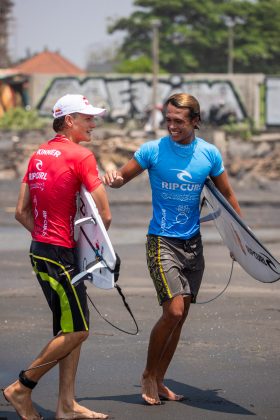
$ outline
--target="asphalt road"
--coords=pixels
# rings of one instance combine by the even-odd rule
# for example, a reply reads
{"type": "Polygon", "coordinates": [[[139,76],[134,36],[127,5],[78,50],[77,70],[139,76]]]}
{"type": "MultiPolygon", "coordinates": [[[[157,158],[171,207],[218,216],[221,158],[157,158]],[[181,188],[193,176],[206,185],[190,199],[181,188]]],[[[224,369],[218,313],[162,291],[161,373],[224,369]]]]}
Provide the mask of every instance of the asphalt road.
{"type": "MultiPolygon", "coordinates": [[[[140,203],[140,189],[137,197],[139,202],[123,215],[129,196],[122,195],[123,205],[112,196],[114,224],[111,231],[112,240],[122,260],[121,275],[119,283],[137,320],[140,330],[137,336],[125,334],[114,329],[98,316],[93,307],[91,311],[91,335],[83,347],[79,369],[76,393],[79,402],[97,411],[107,412],[116,419],[125,420],[160,419],[197,420],[244,419],[248,418],[278,420],[280,411],[279,394],[280,385],[279,364],[279,353],[280,283],[264,284],[252,279],[235,263],[230,285],[222,296],[208,304],[192,305],[176,354],[168,372],[166,383],[177,392],[186,395],[186,400],[180,403],[167,402],[161,406],[153,407],[145,406],[140,397],[139,380],[144,367],[150,330],[160,315],[160,310],[146,269],[144,247],[146,224],[149,214],[149,204],[144,197],[140,203]]],[[[4,387],[16,378],[20,370],[25,368],[51,337],[50,314],[28,260],[29,235],[13,221],[13,210],[17,185],[1,183],[0,231],[1,235],[0,250],[1,283],[0,296],[0,354],[1,360],[0,387],[4,387]]],[[[212,228],[203,231],[204,238],[206,270],[199,298],[200,303],[213,298],[224,288],[229,276],[231,261],[227,251],[212,228]]],[[[265,204],[259,195],[260,203],[246,207],[246,216],[253,222],[259,219],[255,226],[265,239],[265,244],[276,258],[280,260],[279,235],[279,206],[272,199],[265,204]]],[[[105,317],[121,327],[133,332],[134,326],[116,290],[102,291],[89,284],[89,294],[105,317]]],[[[36,405],[45,419],[53,419],[56,408],[58,373],[55,368],[40,381],[33,394],[36,405]]],[[[0,396],[0,419],[17,419],[11,407],[0,396]]]]}

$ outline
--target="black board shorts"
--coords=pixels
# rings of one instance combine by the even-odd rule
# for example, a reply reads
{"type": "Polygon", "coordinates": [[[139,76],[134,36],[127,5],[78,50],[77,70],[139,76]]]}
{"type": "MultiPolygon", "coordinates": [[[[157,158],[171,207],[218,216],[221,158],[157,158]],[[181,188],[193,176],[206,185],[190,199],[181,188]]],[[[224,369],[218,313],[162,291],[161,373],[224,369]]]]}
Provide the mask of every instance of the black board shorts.
{"type": "Polygon", "coordinates": [[[147,235],[146,249],[147,265],[157,293],[158,301],[161,306],[163,302],[180,295],[191,296],[191,302],[195,303],[202,279],[204,270],[204,265],[203,247],[200,233],[188,240],[152,235],[147,235]]]}
{"type": "Polygon", "coordinates": [[[83,281],[76,285],[71,285],[71,279],[79,272],[77,264],[75,249],[38,242],[32,241],[30,249],[30,257],[32,266],[51,310],[53,314],[53,333],[55,337],[60,332],[66,333],[82,331],[88,331],[89,327],[89,312],[86,291],[86,287],[83,281]]]}

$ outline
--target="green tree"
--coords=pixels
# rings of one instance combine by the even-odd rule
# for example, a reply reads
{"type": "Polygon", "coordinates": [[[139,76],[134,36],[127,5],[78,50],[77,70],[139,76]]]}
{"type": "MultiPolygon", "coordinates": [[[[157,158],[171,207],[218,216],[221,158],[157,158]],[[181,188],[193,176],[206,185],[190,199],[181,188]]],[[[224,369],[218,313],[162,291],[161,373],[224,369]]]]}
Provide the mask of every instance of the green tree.
{"type": "Polygon", "coordinates": [[[229,46],[229,38],[232,34],[233,47],[232,52],[234,63],[234,71],[239,72],[267,72],[272,73],[279,72],[280,68],[279,56],[280,52],[280,45],[278,41],[280,37],[280,0],[206,0],[199,2],[195,0],[134,0],[136,9],[129,17],[116,20],[109,27],[109,34],[118,31],[125,31],[126,34],[118,54],[118,60],[121,64],[116,70],[133,72],[152,71],[151,52],[152,22],[155,18],[160,20],[159,37],[160,50],[159,54],[160,68],[164,72],[175,73],[200,72],[226,72],[228,68],[229,46]]]}

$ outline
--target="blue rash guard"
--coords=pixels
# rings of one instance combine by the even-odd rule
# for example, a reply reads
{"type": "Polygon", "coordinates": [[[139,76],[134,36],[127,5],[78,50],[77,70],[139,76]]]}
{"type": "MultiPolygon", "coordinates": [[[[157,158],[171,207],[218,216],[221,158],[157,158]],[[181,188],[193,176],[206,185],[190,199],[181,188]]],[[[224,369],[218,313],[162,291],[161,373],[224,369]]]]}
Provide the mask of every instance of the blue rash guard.
{"type": "Polygon", "coordinates": [[[134,155],[134,157],[141,167],[148,170],[152,192],[153,216],[150,222],[148,233],[160,236],[188,239],[196,235],[200,231],[199,212],[200,197],[205,181],[208,176],[217,176],[224,172],[222,157],[218,149],[213,145],[200,138],[196,137],[192,143],[187,145],[182,145],[175,142],[168,136],[160,139],[144,143],[134,155]]]}

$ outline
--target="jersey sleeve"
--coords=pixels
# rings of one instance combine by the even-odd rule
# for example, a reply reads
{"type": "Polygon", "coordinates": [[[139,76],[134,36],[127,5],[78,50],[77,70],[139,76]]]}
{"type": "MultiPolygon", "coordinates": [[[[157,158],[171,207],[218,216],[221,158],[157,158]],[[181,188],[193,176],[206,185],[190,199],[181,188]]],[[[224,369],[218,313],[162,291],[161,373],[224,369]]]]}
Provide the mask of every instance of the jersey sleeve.
{"type": "Polygon", "coordinates": [[[150,168],[151,164],[152,151],[152,147],[151,147],[153,142],[148,142],[143,144],[142,144],[140,148],[135,152],[134,157],[134,158],[137,162],[143,169],[147,169],[150,168]]]}
{"type": "Polygon", "coordinates": [[[34,157],[36,153],[37,152],[34,152],[29,161],[28,164],[26,171],[22,179],[22,183],[27,183],[28,185],[29,177],[28,175],[30,171],[30,166],[32,162],[32,160],[34,157]]]}
{"type": "Polygon", "coordinates": [[[26,172],[22,179],[22,183],[28,183],[28,173],[26,170],[26,172]]]}
{"type": "Polygon", "coordinates": [[[102,182],[99,176],[98,166],[95,158],[93,154],[92,153],[78,163],[78,168],[79,174],[81,181],[85,186],[88,191],[91,192],[95,190],[96,188],[102,184],[102,182]]]}
{"type": "Polygon", "coordinates": [[[212,157],[212,168],[210,172],[210,176],[216,177],[223,173],[225,169],[224,168],[222,156],[219,150],[215,147],[213,147],[211,154],[212,154],[211,159],[212,157]]]}

